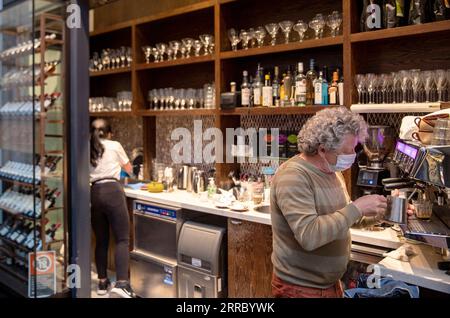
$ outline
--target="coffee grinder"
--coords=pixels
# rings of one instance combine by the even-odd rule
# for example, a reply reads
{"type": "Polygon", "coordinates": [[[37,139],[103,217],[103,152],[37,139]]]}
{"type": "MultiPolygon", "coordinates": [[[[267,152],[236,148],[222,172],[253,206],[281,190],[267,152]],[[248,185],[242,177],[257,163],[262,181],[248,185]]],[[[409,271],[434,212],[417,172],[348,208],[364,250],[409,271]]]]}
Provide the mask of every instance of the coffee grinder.
{"type": "Polygon", "coordinates": [[[357,184],[359,191],[359,196],[374,194],[384,194],[384,189],[381,180],[390,177],[390,173],[386,163],[387,156],[392,152],[395,140],[393,129],[389,126],[383,126],[368,126],[368,137],[363,146],[364,152],[367,159],[365,164],[359,161],[358,163],[359,169],[356,186],[357,184]]]}

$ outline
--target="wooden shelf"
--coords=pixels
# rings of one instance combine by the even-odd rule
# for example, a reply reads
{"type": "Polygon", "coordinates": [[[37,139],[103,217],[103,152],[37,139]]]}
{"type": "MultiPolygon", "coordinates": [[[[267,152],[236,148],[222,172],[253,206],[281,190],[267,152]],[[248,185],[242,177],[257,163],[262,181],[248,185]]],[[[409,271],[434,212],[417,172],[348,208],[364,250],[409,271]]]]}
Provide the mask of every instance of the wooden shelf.
{"type": "Polygon", "coordinates": [[[204,1],[192,4],[159,13],[138,19],[135,20],[135,24],[137,25],[155,21],[161,20],[180,15],[205,9],[210,8],[214,8],[216,0],[210,0],[208,1],[204,1]]]}
{"type": "Polygon", "coordinates": [[[429,34],[446,31],[450,31],[450,20],[446,20],[444,21],[434,22],[418,25],[413,25],[407,26],[388,29],[384,29],[376,31],[363,32],[351,34],[350,39],[352,43],[369,41],[386,39],[391,38],[395,38],[412,36],[416,35],[429,34]]]}
{"type": "Polygon", "coordinates": [[[29,187],[34,187],[34,186],[38,187],[40,185],[38,184],[34,185],[30,183],[26,183],[18,181],[11,180],[6,178],[0,177],[0,181],[1,180],[8,183],[20,186],[29,187]]]}
{"type": "Polygon", "coordinates": [[[35,220],[38,221],[39,219],[37,218],[29,217],[25,215],[18,213],[16,213],[8,209],[1,207],[0,206],[0,210],[1,210],[9,214],[10,215],[14,216],[14,217],[26,220],[35,221],[35,220]]]}
{"type": "Polygon", "coordinates": [[[176,60],[167,61],[159,62],[157,63],[153,62],[146,64],[140,64],[136,65],[136,69],[139,70],[153,69],[178,66],[193,64],[198,63],[212,62],[215,60],[214,55],[205,55],[207,56],[202,55],[202,56],[186,58],[179,58],[176,60]]]}
{"type": "Polygon", "coordinates": [[[90,77],[95,77],[111,75],[131,72],[131,67],[127,67],[123,68],[120,68],[104,70],[100,71],[90,72],[90,77]]]}
{"type": "Polygon", "coordinates": [[[0,268],[9,274],[19,279],[24,282],[28,282],[28,277],[26,274],[25,270],[15,265],[5,265],[7,264],[0,263],[0,268]]]}
{"type": "Polygon", "coordinates": [[[438,111],[442,108],[441,103],[437,102],[429,103],[407,103],[385,104],[353,104],[351,107],[352,112],[359,113],[412,113],[410,112],[430,113],[438,111]]]}
{"type": "Polygon", "coordinates": [[[298,106],[278,107],[253,107],[249,108],[245,107],[239,107],[234,109],[228,110],[221,110],[221,115],[258,115],[262,116],[279,115],[306,115],[315,114],[316,112],[329,107],[336,107],[334,106],[321,106],[310,106],[302,107],[298,106]]]}
{"type": "Polygon", "coordinates": [[[217,113],[216,109],[183,109],[181,110],[141,110],[137,112],[138,115],[143,116],[192,116],[213,115],[217,113]]]}
{"type": "Polygon", "coordinates": [[[91,32],[90,32],[89,36],[92,37],[104,34],[109,33],[123,29],[130,28],[133,24],[133,22],[131,21],[125,21],[127,22],[118,23],[113,25],[107,26],[109,27],[100,28],[91,32]]]}
{"type": "Polygon", "coordinates": [[[133,114],[133,112],[129,111],[111,111],[109,112],[90,112],[90,116],[93,117],[125,117],[132,116],[133,114]]]}
{"type": "Polygon", "coordinates": [[[226,51],[220,53],[220,59],[228,59],[244,57],[261,55],[266,54],[279,53],[292,51],[306,49],[323,47],[339,45],[343,45],[343,35],[339,36],[333,37],[328,37],[320,39],[316,39],[306,40],[302,42],[293,42],[286,44],[278,44],[274,46],[267,45],[260,48],[250,48],[246,50],[241,49],[237,51],[226,51]]]}

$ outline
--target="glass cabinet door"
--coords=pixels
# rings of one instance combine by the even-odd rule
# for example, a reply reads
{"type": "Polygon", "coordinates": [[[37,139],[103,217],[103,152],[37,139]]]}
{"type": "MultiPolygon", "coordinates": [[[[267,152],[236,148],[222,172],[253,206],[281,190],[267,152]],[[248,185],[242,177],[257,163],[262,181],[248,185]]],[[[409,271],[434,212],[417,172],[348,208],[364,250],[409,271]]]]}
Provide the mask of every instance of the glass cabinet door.
{"type": "Polygon", "coordinates": [[[30,0],[6,7],[0,13],[0,216],[0,284],[6,285],[19,294],[28,297],[49,297],[66,292],[66,269],[68,256],[65,194],[67,189],[65,180],[67,163],[65,159],[66,149],[66,107],[64,90],[65,64],[64,58],[65,38],[65,26],[63,1],[52,1],[30,0]]]}

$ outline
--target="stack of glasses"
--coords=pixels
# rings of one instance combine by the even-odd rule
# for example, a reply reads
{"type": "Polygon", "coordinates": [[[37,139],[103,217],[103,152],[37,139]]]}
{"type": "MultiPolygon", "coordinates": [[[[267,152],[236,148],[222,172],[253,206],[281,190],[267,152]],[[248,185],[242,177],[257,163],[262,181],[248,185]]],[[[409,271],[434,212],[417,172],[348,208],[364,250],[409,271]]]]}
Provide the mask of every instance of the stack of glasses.
{"type": "Polygon", "coordinates": [[[215,109],[215,88],[214,83],[211,84],[205,84],[203,88],[199,89],[189,88],[185,89],[185,88],[176,89],[172,88],[167,88],[153,89],[148,92],[148,100],[150,109],[155,110],[170,110],[193,109],[203,108],[210,109],[215,109]]]}

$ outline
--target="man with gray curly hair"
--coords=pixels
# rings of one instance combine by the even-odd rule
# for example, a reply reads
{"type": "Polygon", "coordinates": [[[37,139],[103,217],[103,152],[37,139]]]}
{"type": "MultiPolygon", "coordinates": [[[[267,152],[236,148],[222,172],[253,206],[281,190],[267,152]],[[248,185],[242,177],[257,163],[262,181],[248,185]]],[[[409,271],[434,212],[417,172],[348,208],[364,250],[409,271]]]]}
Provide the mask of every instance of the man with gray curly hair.
{"type": "Polygon", "coordinates": [[[386,197],[379,195],[368,195],[351,202],[341,172],[351,167],[356,157],[355,148],[358,143],[364,141],[367,135],[367,126],[363,118],[344,107],[323,109],[307,121],[300,131],[298,137],[298,147],[301,154],[292,158],[279,168],[272,182],[271,195],[271,215],[273,234],[273,247],[272,260],[274,267],[272,284],[274,297],[342,297],[343,293],[340,281],[346,270],[350,255],[351,238],[349,228],[354,227],[372,226],[388,207],[386,197]]]}

